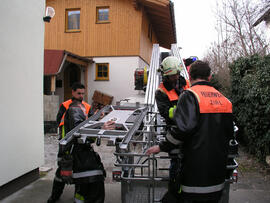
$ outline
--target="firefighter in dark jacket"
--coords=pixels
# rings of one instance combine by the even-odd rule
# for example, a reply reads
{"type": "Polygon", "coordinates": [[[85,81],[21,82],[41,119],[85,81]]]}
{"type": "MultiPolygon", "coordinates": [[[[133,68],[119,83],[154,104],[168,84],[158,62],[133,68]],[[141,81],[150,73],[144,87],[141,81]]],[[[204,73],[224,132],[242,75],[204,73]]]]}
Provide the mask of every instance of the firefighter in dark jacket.
{"type": "MultiPolygon", "coordinates": [[[[174,125],[174,121],[172,119],[172,115],[173,111],[177,104],[179,96],[184,90],[185,85],[186,87],[186,82],[185,78],[180,75],[180,71],[182,67],[181,62],[177,58],[173,56],[169,56],[163,60],[159,69],[162,75],[162,81],[159,86],[155,93],[155,97],[160,114],[165,120],[167,126],[166,129],[170,128],[171,125],[174,125]]],[[[163,196],[162,201],[164,203],[171,202],[169,203],[177,202],[176,174],[181,170],[181,154],[178,148],[176,148],[169,151],[169,153],[171,160],[170,168],[169,173],[170,178],[168,192],[163,196]]]]}
{"type": "Polygon", "coordinates": [[[83,100],[85,86],[79,83],[74,83],[72,87],[72,98],[64,102],[60,105],[59,111],[58,111],[56,120],[59,130],[59,139],[62,139],[65,135],[66,134],[64,128],[64,117],[67,110],[72,102],[76,100],[80,101],[85,107],[85,108],[88,113],[88,117],[89,117],[94,114],[93,113],[90,105],[84,101],[83,100]]]}
{"type": "Polygon", "coordinates": [[[182,143],[184,157],[183,160],[183,171],[182,169],[179,191],[180,196],[179,203],[183,200],[188,200],[191,202],[205,202],[218,203],[224,186],[226,174],[226,165],[228,153],[229,140],[233,137],[233,126],[232,105],[230,101],[218,91],[212,87],[209,82],[211,69],[207,63],[200,61],[196,61],[191,65],[190,72],[190,79],[192,86],[181,94],[179,101],[173,115],[173,119],[176,125],[175,127],[171,127],[166,136],[166,140],[158,145],[152,147],[147,150],[147,154],[157,153],[161,151],[169,151],[176,146],[182,143]]]}
{"type": "MultiPolygon", "coordinates": [[[[72,99],[66,101],[61,104],[57,116],[57,123],[59,127],[60,134],[59,139],[63,138],[67,132],[67,131],[71,130],[70,124],[69,127],[64,125],[65,117],[67,111],[72,103],[76,103],[78,102],[81,106],[84,112],[83,116],[79,114],[79,117],[73,117],[77,119],[78,120],[72,120],[72,127],[76,126],[78,124],[82,121],[82,117],[84,121],[87,117],[89,117],[93,114],[91,111],[91,106],[85,102],[83,100],[84,93],[85,91],[85,86],[80,83],[74,83],[72,86],[72,99]]],[[[51,195],[48,200],[47,203],[53,203],[57,201],[60,197],[63,192],[64,187],[66,182],[71,182],[71,178],[65,178],[65,176],[61,175],[61,166],[59,166],[56,171],[55,176],[53,183],[52,191],[51,195]]],[[[58,154],[58,166],[61,162],[62,160],[63,154],[59,153],[58,154]]],[[[109,126],[106,122],[106,127],[109,126]]],[[[68,175],[70,174],[66,174],[64,175],[68,175]]]]}
{"type": "Polygon", "coordinates": [[[180,74],[181,67],[181,63],[176,57],[170,56],[168,57],[167,57],[163,60],[159,69],[162,75],[162,81],[159,86],[155,93],[155,97],[159,111],[159,112],[163,118],[164,118],[167,125],[172,125],[173,123],[172,119],[170,117],[170,111],[172,114],[172,110],[174,106],[176,106],[180,94],[183,90],[186,85],[186,81],[180,74]]]}
{"type": "MultiPolygon", "coordinates": [[[[61,174],[63,179],[71,183],[75,183],[75,188],[74,203],[103,203],[105,196],[104,183],[105,171],[103,165],[99,156],[94,150],[91,144],[96,140],[90,138],[86,143],[80,144],[75,142],[67,154],[65,152],[62,156],[63,161],[60,162],[61,168],[61,174]]],[[[64,121],[65,123],[65,131],[68,132],[82,122],[87,118],[86,110],[81,102],[73,101],[66,113],[64,121]]],[[[109,125],[102,128],[111,129],[115,128],[113,121],[109,121],[104,125],[109,125]]]]}
{"type": "MultiPolygon", "coordinates": [[[[85,86],[80,83],[75,82],[72,86],[72,98],[62,103],[57,114],[57,118],[56,119],[59,130],[59,139],[60,139],[64,138],[65,134],[64,121],[65,115],[71,103],[75,101],[78,101],[83,104],[87,115],[90,117],[92,114],[91,110],[91,106],[85,102],[83,100],[85,90],[85,86]]],[[[57,201],[60,197],[63,192],[64,186],[65,188],[65,183],[60,175],[61,169],[62,168],[58,167],[55,174],[55,179],[54,177],[52,192],[50,197],[47,202],[48,203],[53,203],[57,201]]],[[[58,159],[62,158],[60,153],[58,153],[58,154],[58,159]]]]}

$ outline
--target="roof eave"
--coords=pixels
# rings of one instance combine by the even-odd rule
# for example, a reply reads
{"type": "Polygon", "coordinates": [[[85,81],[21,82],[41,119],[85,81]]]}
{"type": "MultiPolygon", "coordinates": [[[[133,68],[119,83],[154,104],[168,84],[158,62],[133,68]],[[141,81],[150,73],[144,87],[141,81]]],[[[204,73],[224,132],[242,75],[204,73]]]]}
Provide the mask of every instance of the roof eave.
{"type": "Polygon", "coordinates": [[[166,48],[170,48],[172,44],[177,42],[176,33],[175,19],[174,10],[174,3],[169,0],[134,0],[132,1],[145,7],[150,19],[148,20],[152,21],[153,28],[156,34],[158,43],[163,47],[166,48]],[[162,22],[161,20],[154,20],[158,18],[162,18],[162,22]],[[161,28],[164,32],[158,32],[161,28]],[[169,16],[166,18],[164,18],[164,14],[165,15],[169,16]],[[159,10],[156,12],[153,9],[159,10]]]}
{"type": "Polygon", "coordinates": [[[253,25],[253,27],[257,26],[259,24],[263,21],[264,21],[266,17],[270,15],[270,7],[261,17],[257,19],[253,25]]]}

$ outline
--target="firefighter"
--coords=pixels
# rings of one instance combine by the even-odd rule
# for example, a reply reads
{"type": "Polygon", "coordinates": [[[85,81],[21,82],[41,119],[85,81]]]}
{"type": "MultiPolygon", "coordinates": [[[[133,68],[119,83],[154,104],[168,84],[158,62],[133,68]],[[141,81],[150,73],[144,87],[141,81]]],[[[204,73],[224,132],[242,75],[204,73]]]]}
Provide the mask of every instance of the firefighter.
{"type": "MultiPolygon", "coordinates": [[[[159,70],[162,75],[162,82],[159,86],[155,93],[155,97],[160,114],[165,120],[168,129],[174,123],[172,119],[172,113],[178,101],[179,96],[183,91],[186,85],[186,80],[180,74],[181,67],[181,63],[176,57],[170,56],[165,58],[162,62],[159,70]]],[[[175,198],[177,198],[177,189],[175,184],[176,182],[176,174],[182,169],[180,168],[181,162],[181,155],[179,149],[176,148],[170,151],[169,154],[171,159],[171,163],[169,173],[170,178],[168,192],[164,196],[162,200],[163,203],[168,202],[176,202],[175,198]]]]}
{"type": "Polygon", "coordinates": [[[89,118],[93,113],[91,110],[91,106],[83,100],[85,90],[85,86],[82,84],[77,82],[73,84],[71,88],[72,88],[72,98],[64,102],[60,105],[59,111],[58,111],[56,120],[59,130],[59,139],[62,139],[65,135],[66,134],[64,128],[64,117],[66,112],[69,107],[70,104],[74,101],[79,101],[84,105],[88,115],[89,118]]]}
{"type": "MultiPolygon", "coordinates": [[[[96,140],[93,139],[88,139],[85,143],[81,144],[75,142],[67,152],[63,153],[61,159],[60,163],[61,171],[61,175],[65,182],[75,184],[75,189],[74,202],[85,203],[103,203],[105,198],[104,179],[106,175],[103,165],[99,156],[94,150],[91,144],[96,140]]],[[[65,131],[68,132],[86,119],[87,119],[86,109],[82,103],[77,101],[73,101],[66,112],[64,121],[65,131]]],[[[105,129],[115,129],[114,121],[107,121],[103,127],[105,129]]]]}
{"type": "Polygon", "coordinates": [[[155,97],[157,104],[157,106],[162,117],[164,118],[167,125],[172,125],[173,123],[172,119],[170,117],[170,109],[171,109],[177,104],[178,98],[180,94],[184,89],[186,85],[185,79],[181,76],[180,77],[181,64],[179,60],[175,57],[171,56],[165,58],[162,62],[160,67],[158,71],[161,72],[162,76],[162,81],[159,86],[155,93],[155,97]]]}
{"type": "MultiPolygon", "coordinates": [[[[74,83],[72,86],[72,98],[62,103],[57,114],[57,118],[56,119],[59,130],[59,140],[63,138],[64,138],[65,134],[64,121],[65,114],[70,105],[73,101],[78,101],[82,103],[82,105],[84,105],[86,112],[90,117],[92,115],[91,110],[90,112],[91,107],[90,105],[83,101],[84,92],[85,90],[85,86],[79,83],[74,83]]],[[[65,186],[65,183],[62,178],[60,174],[61,169],[62,168],[58,167],[55,174],[55,179],[54,177],[52,192],[50,197],[47,202],[48,203],[53,203],[57,201],[60,197],[62,193],[65,186]]],[[[59,160],[61,155],[58,152],[58,158],[59,160]]]]}
{"type": "MultiPolygon", "coordinates": [[[[87,117],[89,117],[94,114],[91,110],[91,106],[85,102],[84,103],[83,98],[85,90],[85,86],[80,83],[74,83],[72,86],[72,99],[70,99],[66,101],[61,104],[57,115],[57,122],[59,129],[59,139],[63,138],[69,129],[64,125],[65,116],[67,111],[72,103],[77,102],[79,102],[83,107],[85,112],[84,112],[87,117]]],[[[63,192],[64,186],[65,186],[65,182],[72,182],[70,181],[71,179],[69,178],[63,179],[63,176],[61,174],[61,167],[58,167],[56,171],[52,189],[51,195],[48,200],[47,203],[53,203],[57,201],[60,197],[63,192]]],[[[59,153],[58,154],[58,160],[62,159],[63,154],[59,153]]],[[[105,127],[111,126],[107,123],[105,123],[105,127]]],[[[77,125],[80,122],[76,122],[77,125]]]]}
{"type": "Polygon", "coordinates": [[[158,145],[152,147],[147,150],[147,154],[157,153],[161,151],[167,151],[182,143],[184,157],[183,160],[183,166],[178,193],[180,194],[179,202],[187,201],[192,202],[206,202],[217,203],[220,199],[225,182],[226,172],[226,165],[228,153],[229,140],[233,137],[233,126],[232,105],[230,101],[218,91],[212,87],[209,82],[211,69],[207,63],[200,61],[196,61],[191,66],[190,70],[191,88],[183,92],[179,98],[173,117],[176,127],[171,127],[166,136],[166,140],[158,145]]]}

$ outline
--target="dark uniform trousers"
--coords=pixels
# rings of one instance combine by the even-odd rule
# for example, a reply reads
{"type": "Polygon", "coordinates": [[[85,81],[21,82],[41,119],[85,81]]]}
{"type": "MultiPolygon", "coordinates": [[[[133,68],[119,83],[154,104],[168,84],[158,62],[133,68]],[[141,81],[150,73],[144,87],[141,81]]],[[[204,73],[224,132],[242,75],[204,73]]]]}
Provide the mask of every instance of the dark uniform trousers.
{"type": "Polygon", "coordinates": [[[96,181],[98,182],[91,183],[79,184],[75,184],[75,203],[82,203],[80,202],[89,203],[104,203],[105,195],[104,181],[96,181]]]}

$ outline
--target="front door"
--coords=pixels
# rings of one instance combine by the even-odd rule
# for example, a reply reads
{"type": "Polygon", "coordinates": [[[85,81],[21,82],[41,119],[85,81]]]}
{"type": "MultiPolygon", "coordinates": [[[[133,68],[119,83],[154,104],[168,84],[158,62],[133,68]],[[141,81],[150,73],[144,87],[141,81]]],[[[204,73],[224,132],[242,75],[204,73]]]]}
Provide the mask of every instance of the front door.
{"type": "Polygon", "coordinates": [[[72,90],[71,88],[73,83],[76,82],[80,82],[81,80],[81,73],[80,68],[75,64],[71,63],[65,68],[64,77],[64,102],[72,97],[72,90]]]}

